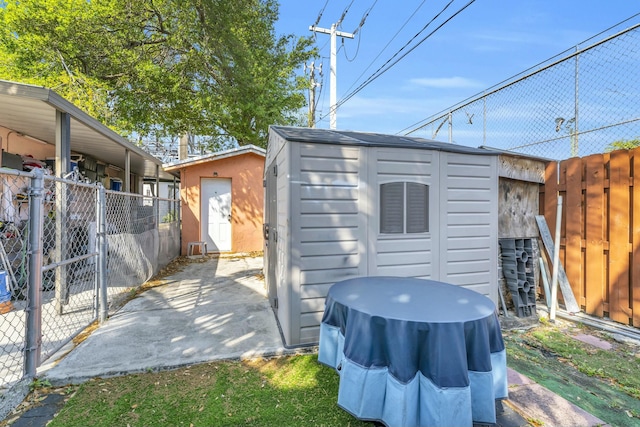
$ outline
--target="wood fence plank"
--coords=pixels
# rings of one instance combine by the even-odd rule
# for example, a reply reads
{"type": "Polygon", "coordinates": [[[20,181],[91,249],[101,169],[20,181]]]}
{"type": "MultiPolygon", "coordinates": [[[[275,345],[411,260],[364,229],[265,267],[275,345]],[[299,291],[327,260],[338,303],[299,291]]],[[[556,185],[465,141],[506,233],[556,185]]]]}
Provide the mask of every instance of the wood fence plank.
{"type": "Polygon", "coordinates": [[[609,317],[613,320],[627,325],[631,316],[630,305],[629,280],[629,238],[630,234],[629,225],[630,216],[629,207],[629,181],[630,173],[629,154],[628,150],[619,150],[610,153],[610,162],[609,173],[610,181],[608,214],[609,228],[609,266],[608,270],[609,278],[609,317]]]}
{"type": "Polygon", "coordinates": [[[563,216],[565,219],[565,249],[564,266],[566,274],[576,300],[580,306],[585,306],[585,299],[583,281],[582,233],[584,221],[583,215],[582,198],[582,160],[579,158],[572,158],[561,162],[562,177],[564,176],[566,192],[565,193],[565,205],[563,208],[563,216]]]}
{"type": "Polygon", "coordinates": [[[633,181],[632,198],[633,202],[632,209],[632,261],[631,272],[632,294],[632,308],[633,324],[636,328],[640,328],[640,147],[631,151],[631,155],[633,168],[633,181]]]}
{"type": "MultiPolygon", "coordinates": [[[[561,291],[566,310],[570,313],[577,313],[581,311],[576,301],[566,275],[565,271],[561,262],[560,261],[558,268],[558,284],[561,291]]],[[[543,215],[537,215],[536,219],[544,246],[550,259],[553,261],[555,251],[553,239],[543,215]]],[[[554,268],[552,264],[550,268],[554,268]]],[[[556,302],[551,301],[552,304],[556,302]]]]}
{"type": "Polygon", "coordinates": [[[606,284],[604,274],[604,232],[603,225],[604,203],[604,181],[605,177],[604,162],[604,156],[600,154],[584,157],[585,167],[585,180],[586,186],[585,193],[586,211],[585,238],[586,242],[585,255],[585,271],[587,279],[585,289],[585,310],[587,314],[603,317],[604,307],[604,289],[606,284]]]}

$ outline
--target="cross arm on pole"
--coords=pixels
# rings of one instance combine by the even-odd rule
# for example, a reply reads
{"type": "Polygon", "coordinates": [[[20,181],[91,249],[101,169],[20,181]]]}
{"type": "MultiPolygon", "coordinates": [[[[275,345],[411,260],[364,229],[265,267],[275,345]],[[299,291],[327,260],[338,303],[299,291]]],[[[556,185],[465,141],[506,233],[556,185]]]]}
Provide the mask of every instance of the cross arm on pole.
{"type": "MultiPolygon", "coordinates": [[[[327,29],[314,26],[310,26],[309,29],[310,31],[315,32],[326,34],[331,34],[332,30],[331,29],[327,29]]],[[[335,31],[335,35],[339,37],[343,37],[352,39],[354,38],[354,34],[341,31],[335,31]]]]}

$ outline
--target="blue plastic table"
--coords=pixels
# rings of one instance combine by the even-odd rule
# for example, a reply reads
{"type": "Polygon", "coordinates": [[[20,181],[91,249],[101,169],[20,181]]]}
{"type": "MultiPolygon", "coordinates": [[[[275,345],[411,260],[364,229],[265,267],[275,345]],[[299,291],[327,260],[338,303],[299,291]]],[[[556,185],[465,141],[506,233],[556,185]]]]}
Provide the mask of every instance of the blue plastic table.
{"type": "Polygon", "coordinates": [[[338,370],[340,377],[338,405],[359,419],[380,421],[388,426],[472,426],[473,422],[496,423],[495,400],[507,398],[507,380],[506,353],[494,303],[489,298],[463,287],[430,280],[395,277],[363,277],[338,282],[330,288],[320,329],[319,361],[338,370]]]}

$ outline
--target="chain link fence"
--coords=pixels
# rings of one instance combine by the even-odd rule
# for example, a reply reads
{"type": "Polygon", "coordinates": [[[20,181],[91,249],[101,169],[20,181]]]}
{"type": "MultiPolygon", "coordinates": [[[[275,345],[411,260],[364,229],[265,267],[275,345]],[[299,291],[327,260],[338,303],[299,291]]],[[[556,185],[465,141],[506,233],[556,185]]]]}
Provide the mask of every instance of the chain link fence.
{"type": "Polygon", "coordinates": [[[557,160],[609,151],[614,146],[623,146],[636,143],[640,137],[640,72],[638,68],[640,61],[640,23],[585,47],[577,46],[574,50],[558,59],[554,58],[525,73],[483,93],[424,120],[405,134],[476,147],[482,145],[557,160]]]}
{"type": "Polygon", "coordinates": [[[33,376],[39,366],[94,321],[103,320],[124,300],[131,290],[148,280],[180,253],[180,201],[105,190],[100,186],[31,173],[0,169],[0,390],[5,392],[24,377],[33,376]]]}

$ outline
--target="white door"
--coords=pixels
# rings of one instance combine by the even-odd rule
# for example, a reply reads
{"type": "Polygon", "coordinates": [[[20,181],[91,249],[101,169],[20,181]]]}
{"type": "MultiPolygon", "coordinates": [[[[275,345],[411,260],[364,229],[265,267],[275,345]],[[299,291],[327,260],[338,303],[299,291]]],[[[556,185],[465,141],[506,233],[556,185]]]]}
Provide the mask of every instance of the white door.
{"type": "Polygon", "coordinates": [[[201,228],[202,240],[206,242],[209,251],[218,252],[231,251],[231,179],[202,179],[201,184],[201,228]]]}

